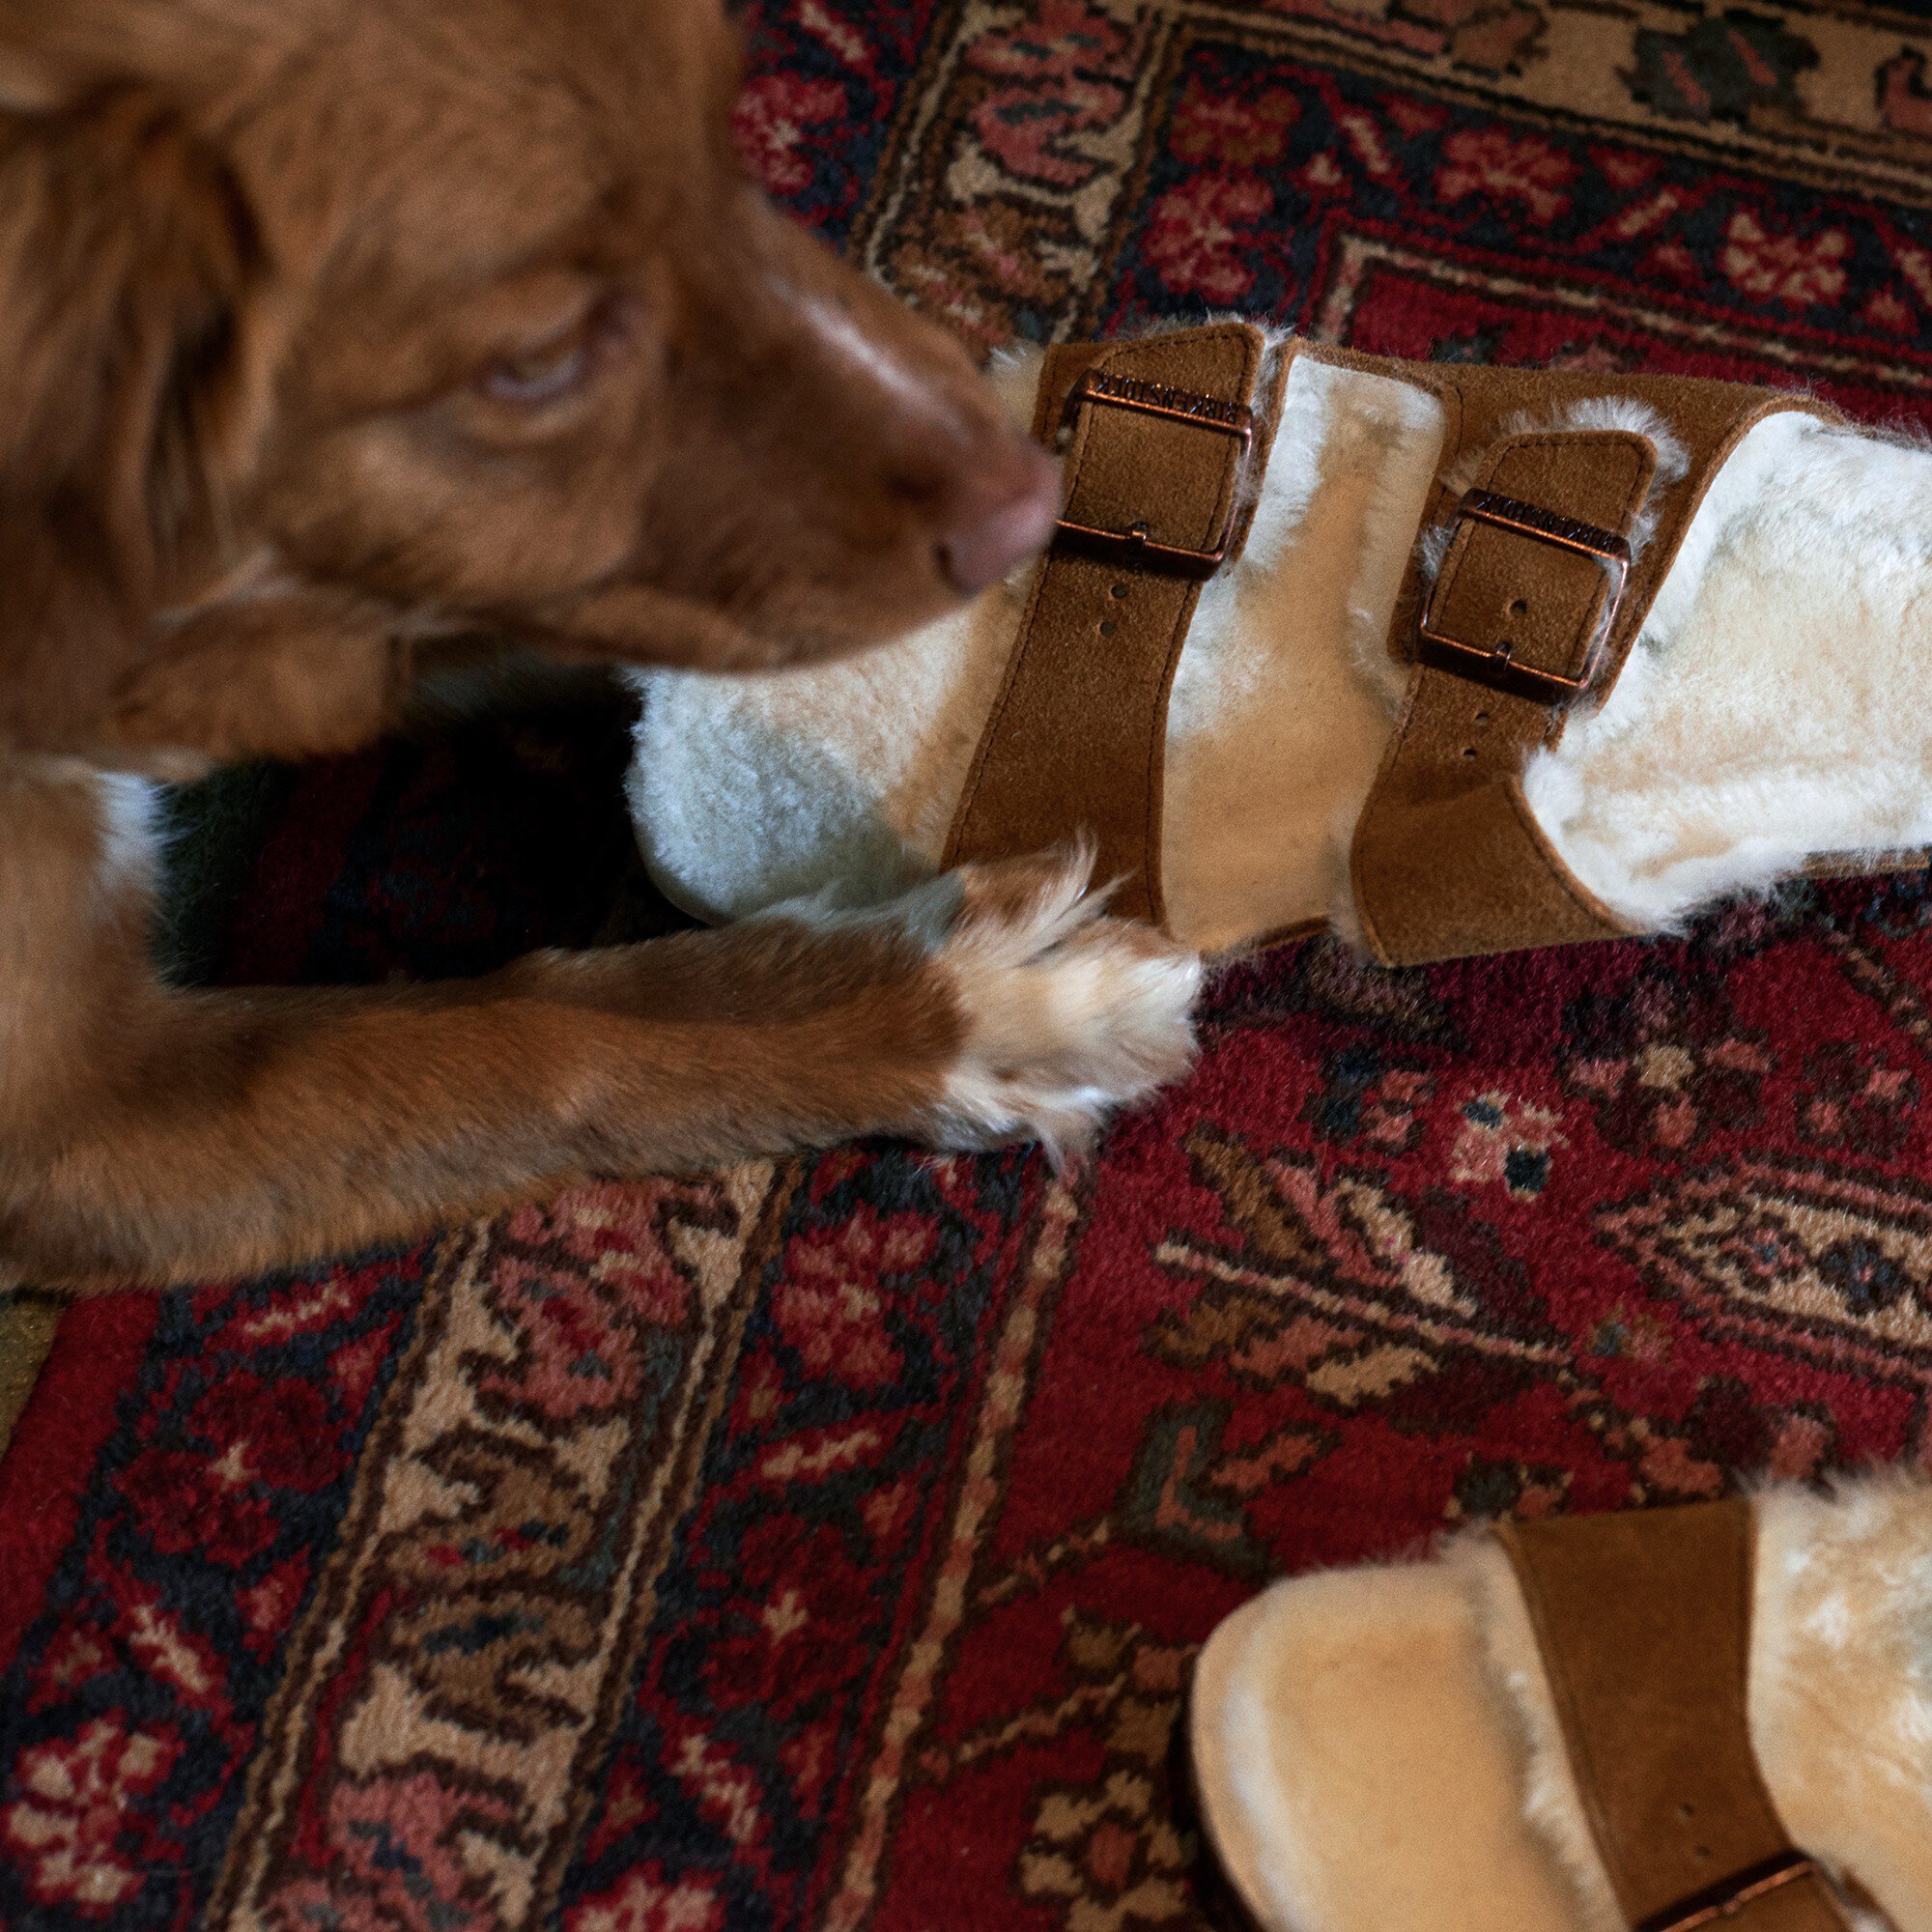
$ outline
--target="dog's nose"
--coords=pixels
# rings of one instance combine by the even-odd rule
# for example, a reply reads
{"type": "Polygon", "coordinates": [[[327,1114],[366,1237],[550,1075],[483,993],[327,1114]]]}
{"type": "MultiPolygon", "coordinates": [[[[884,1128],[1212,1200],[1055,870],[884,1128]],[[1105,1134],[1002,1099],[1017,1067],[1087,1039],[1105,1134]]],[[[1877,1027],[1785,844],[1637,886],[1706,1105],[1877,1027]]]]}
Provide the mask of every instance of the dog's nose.
{"type": "Polygon", "coordinates": [[[961,594],[972,594],[999,581],[1046,546],[1062,505],[1060,467],[1033,441],[1016,436],[1005,441],[998,455],[969,471],[968,480],[954,491],[943,521],[939,553],[946,579],[961,594]]]}

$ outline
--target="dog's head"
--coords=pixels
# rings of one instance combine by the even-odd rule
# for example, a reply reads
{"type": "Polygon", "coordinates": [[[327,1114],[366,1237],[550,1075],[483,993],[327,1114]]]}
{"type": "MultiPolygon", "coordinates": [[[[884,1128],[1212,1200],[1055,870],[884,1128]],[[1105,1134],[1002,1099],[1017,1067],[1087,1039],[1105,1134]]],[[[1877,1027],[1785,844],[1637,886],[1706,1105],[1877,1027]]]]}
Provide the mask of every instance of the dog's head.
{"type": "Polygon", "coordinates": [[[14,562],[29,596],[129,618],[271,575],[381,599],[411,623],[512,627],[569,654],[726,667],[810,659],[894,635],[1008,571],[1045,539],[1057,498],[1051,466],[1008,426],[963,355],[769,208],[736,162],[726,131],[736,56],[712,0],[0,0],[0,510],[47,524],[36,554],[14,562]]]}

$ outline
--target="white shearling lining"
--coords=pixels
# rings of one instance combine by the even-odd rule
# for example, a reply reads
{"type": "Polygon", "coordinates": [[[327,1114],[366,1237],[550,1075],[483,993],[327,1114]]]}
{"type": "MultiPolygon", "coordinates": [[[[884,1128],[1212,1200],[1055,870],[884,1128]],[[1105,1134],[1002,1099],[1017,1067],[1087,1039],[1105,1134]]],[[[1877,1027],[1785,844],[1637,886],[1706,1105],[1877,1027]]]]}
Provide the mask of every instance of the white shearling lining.
{"type": "MultiPolygon", "coordinates": [[[[1525,767],[1524,796],[1554,849],[1589,891],[1639,929],[1669,929],[1720,895],[1760,889],[1815,856],[1932,844],[1932,451],[1785,412],[1755,426],[1714,480],[1614,691],[1525,767]]],[[[1433,394],[1397,380],[1296,357],[1244,554],[1205,588],[1175,679],[1168,720],[1162,854],[1170,927],[1182,941],[1213,953],[1313,920],[1355,932],[1347,859],[1353,828],[1380,762],[1407,673],[1387,652],[1387,632],[1407,555],[1442,536],[1419,528],[1440,452],[1442,413],[1433,394]]],[[[668,670],[636,674],[643,703],[628,793],[646,863],[668,895],[705,919],[729,919],[836,884],[851,899],[881,895],[936,865],[1013,644],[1027,585],[1026,574],[898,643],[833,667],[729,679],[668,670]]],[[[1646,405],[1612,398],[1518,421],[1513,430],[1616,428],[1651,437],[1665,482],[1682,472],[1684,453],[1646,405]]],[[[1029,350],[995,370],[1015,420],[1029,416],[1040,356],[1029,350]]]]}
{"type": "Polygon", "coordinates": [[[1667,928],[1715,896],[1762,887],[1818,854],[1914,847],[1932,841],[1932,458],[1920,447],[1856,436],[1801,413],[1780,413],[1753,427],[1720,472],[1697,514],[1621,678],[1599,712],[1573,719],[1558,747],[1530,760],[1524,795],[1557,851],[1586,887],[1638,927],[1667,928]]]}
{"type": "Polygon", "coordinates": [[[1190,1740],[1204,1828],[1235,1889],[1265,1932],[1580,1932],[1570,1885],[1556,1859],[1525,1817],[1521,1797],[1522,1753],[1489,1678],[1477,1607],[1455,1563],[1426,1563],[1319,1574],[1266,1591],[1223,1623],[1201,1655],[1190,1693],[1190,1740]]]}
{"type": "Polygon", "coordinates": [[[1889,1912],[1898,1932],[1932,1932],[1932,1487],[1920,1478],[1890,1474],[1847,1482],[1826,1494],[1791,1488],[1770,1490],[1757,1500],[1759,1545],[1748,1710],[1753,1744],[1777,1808],[1794,1839],[1837,1871],[1854,1873],[1889,1912]]]}
{"type": "Polygon", "coordinates": [[[1204,587],[1170,696],[1162,862],[1170,929],[1209,953],[1325,913],[1339,884],[1329,826],[1355,822],[1380,759],[1402,681],[1385,646],[1406,555],[1439,455],[1443,428],[1436,399],[1406,384],[1297,357],[1293,366],[1267,473],[1241,560],[1204,587]]]}
{"type": "MultiPolygon", "coordinates": [[[[1276,1585],[1228,1618],[1203,1650],[1191,1697],[1190,1739],[1206,1832],[1236,1891],[1265,1932],[1618,1932],[1624,1924],[1581,1806],[1531,1627],[1507,1558],[1491,1537],[1460,1537],[1429,1561],[1321,1574],[1276,1585]]],[[[1834,1871],[1854,1873],[1902,1932],[1932,1932],[1932,1485],[1917,1475],[1848,1480],[1829,1493],[1776,1487],[1755,1498],[1759,1530],[1747,1718],[1767,1787],[1794,1840],[1834,1871]]]]}

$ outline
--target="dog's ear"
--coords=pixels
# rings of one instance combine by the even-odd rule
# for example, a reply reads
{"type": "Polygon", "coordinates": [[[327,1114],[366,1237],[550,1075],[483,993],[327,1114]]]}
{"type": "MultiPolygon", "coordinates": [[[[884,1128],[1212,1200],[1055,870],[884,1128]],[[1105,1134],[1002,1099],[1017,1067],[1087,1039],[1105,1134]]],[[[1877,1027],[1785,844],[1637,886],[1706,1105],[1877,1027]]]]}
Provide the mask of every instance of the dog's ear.
{"type": "Polygon", "coordinates": [[[0,682],[17,686],[21,652],[57,652],[71,681],[76,651],[127,656],[160,600],[179,593],[184,576],[219,557],[232,506],[251,471],[268,418],[277,347],[270,269],[243,196],[221,156],[151,88],[112,83],[60,100],[52,71],[16,57],[0,79],[25,110],[0,111],[0,563],[30,599],[0,646],[0,682]],[[101,631],[106,610],[120,612],[119,640],[101,631]],[[90,636],[73,635],[82,609],[90,636]]]}
{"type": "Polygon", "coordinates": [[[222,160],[162,103],[137,88],[125,88],[49,115],[0,117],[0,475],[8,492],[69,494],[95,505],[130,588],[157,575],[245,473],[267,414],[271,362],[268,266],[242,194],[222,160]]]}

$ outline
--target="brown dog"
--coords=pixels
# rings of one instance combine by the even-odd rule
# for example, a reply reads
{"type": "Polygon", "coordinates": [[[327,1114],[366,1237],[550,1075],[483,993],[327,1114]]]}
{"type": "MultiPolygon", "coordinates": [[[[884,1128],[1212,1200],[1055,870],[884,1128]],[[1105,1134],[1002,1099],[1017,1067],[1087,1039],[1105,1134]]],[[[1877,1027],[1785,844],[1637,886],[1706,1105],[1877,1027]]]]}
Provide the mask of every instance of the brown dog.
{"type": "Polygon", "coordinates": [[[1057,502],[1051,467],[1003,424],[961,354],[767,210],[737,169],[724,130],[735,65],[709,0],[0,0],[0,1274],[80,1288],[231,1274],[389,1236],[575,1177],[689,1164],[880,1130],[962,1146],[1031,1134],[1064,1137],[1185,1065],[1193,962],[1094,912],[1082,865],[1066,858],[968,871],[863,916],[814,911],[600,954],[535,956],[480,982],[364,991],[183,992],[156,984],[146,963],[152,782],[240,757],[342,751],[385,730],[438,638],[509,630],[567,658],[744,667],[821,656],[893,636],[1018,564],[1044,540],[1057,502]]]}

